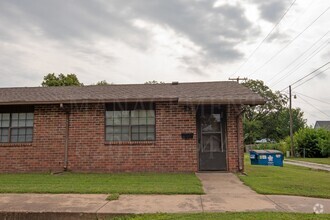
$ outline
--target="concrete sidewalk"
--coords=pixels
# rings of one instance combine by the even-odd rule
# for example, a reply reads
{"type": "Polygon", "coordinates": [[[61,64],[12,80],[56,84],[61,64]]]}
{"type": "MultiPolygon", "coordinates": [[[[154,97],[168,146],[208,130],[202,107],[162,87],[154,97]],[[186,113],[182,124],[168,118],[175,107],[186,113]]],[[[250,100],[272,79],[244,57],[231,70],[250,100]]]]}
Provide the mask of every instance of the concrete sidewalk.
{"type": "Polygon", "coordinates": [[[305,167],[318,170],[322,170],[329,171],[330,173],[330,165],[314,163],[310,162],[294,160],[286,159],[285,158],[284,163],[287,164],[299,166],[305,167]]]}
{"type": "Polygon", "coordinates": [[[214,212],[237,211],[275,211],[282,210],[265,196],[259,195],[243,184],[234,174],[228,173],[198,173],[197,176],[201,179],[206,195],[122,195],[119,200],[110,202],[103,206],[99,211],[101,213],[148,213],[165,212],[169,213],[192,212],[214,212]]]}
{"type": "Polygon", "coordinates": [[[258,194],[253,191],[242,183],[234,174],[228,173],[198,173],[197,176],[201,179],[206,195],[121,195],[118,201],[106,201],[107,195],[88,195],[66,194],[0,194],[0,212],[45,212],[99,214],[153,213],[162,212],[172,213],[195,212],[255,211],[308,212],[312,214],[315,204],[322,204],[324,213],[330,213],[330,200],[326,199],[310,198],[290,196],[267,196],[258,194]]]}

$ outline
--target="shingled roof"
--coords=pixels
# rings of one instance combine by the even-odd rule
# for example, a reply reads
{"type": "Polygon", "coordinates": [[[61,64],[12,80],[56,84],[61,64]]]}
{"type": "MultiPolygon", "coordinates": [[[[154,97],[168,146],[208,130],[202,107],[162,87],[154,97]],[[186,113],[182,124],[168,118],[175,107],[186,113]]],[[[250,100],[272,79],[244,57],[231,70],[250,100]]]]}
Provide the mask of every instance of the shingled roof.
{"type": "Polygon", "coordinates": [[[180,103],[203,104],[247,104],[252,105],[263,104],[266,102],[262,97],[236,82],[226,81],[218,82],[202,82],[190,83],[168,84],[135,84],[117,85],[95,86],[78,86],[56,87],[29,87],[7,88],[0,88],[0,105],[35,104],[44,104],[67,103],[75,102],[78,103],[82,102],[86,103],[109,102],[125,102],[148,101],[177,101],[180,103]]]}
{"type": "Polygon", "coordinates": [[[316,121],[314,128],[316,129],[321,128],[325,129],[330,130],[330,121],[316,121]]]}

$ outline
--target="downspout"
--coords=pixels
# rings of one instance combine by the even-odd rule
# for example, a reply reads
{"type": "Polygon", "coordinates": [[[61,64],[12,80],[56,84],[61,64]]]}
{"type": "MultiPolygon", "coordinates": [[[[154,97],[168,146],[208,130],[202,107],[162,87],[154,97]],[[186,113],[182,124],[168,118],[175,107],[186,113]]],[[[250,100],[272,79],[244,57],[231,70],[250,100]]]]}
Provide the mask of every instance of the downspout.
{"type": "MultiPolygon", "coordinates": [[[[239,172],[242,172],[243,170],[243,163],[241,155],[241,150],[240,141],[241,143],[240,136],[240,117],[245,111],[244,109],[242,110],[238,113],[236,117],[237,133],[237,142],[238,158],[238,164],[239,172]]],[[[241,107],[240,108],[241,110],[241,107]]]]}
{"type": "Polygon", "coordinates": [[[68,152],[69,136],[69,131],[70,115],[70,111],[69,109],[65,109],[63,105],[64,104],[60,104],[60,108],[64,110],[66,115],[66,119],[65,132],[65,138],[64,155],[64,163],[63,170],[66,171],[67,171],[68,167],[68,152]]]}
{"type": "Polygon", "coordinates": [[[66,123],[65,140],[65,144],[64,161],[64,171],[67,171],[68,167],[68,152],[69,136],[69,128],[70,116],[70,112],[68,111],[66,111],[66,123]]]}

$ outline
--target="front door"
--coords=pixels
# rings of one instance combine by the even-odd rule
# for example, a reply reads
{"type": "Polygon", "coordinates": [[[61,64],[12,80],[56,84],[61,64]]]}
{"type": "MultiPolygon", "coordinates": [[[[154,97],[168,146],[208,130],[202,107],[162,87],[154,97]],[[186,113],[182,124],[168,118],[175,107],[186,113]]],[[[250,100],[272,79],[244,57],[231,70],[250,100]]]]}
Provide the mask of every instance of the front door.
{"type": "Polygon", "coordinates": [[[199,108],[197,120],[198,129],[199,159],[199,170],[204,171],[223,171],[227,170],[226,154],[225,133],[225,119],[224,114],[220,107],[210,106],[203,106],[199,108]]]}

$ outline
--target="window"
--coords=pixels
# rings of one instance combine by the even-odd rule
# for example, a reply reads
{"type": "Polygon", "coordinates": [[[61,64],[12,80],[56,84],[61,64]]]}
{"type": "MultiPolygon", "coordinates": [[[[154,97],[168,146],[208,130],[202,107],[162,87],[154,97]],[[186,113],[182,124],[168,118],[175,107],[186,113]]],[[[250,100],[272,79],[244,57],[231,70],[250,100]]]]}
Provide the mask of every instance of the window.
{"type": "Polygon", "coordinates": [[[9,132],[10,118],[10,114],[8,113],[0,113],[0,142],[9,142],[9,132]]]}
{"type": "Polygon", "coordinates": [[[34,114],[30,112],[28,113],[0,113],[0,143],[5,143],[32,142],[33,130],[33,124],[34,114]]]}
{"type": "Polygon", "coordinates": [[[106,141],[150,141],[155,140],[155,111],[153,105],[149,104],[150,105],[144,104],[127,105],[121,106],[123,105],[112,105],[109,107],[107,107],[106,116],[106,141]]]}

